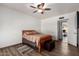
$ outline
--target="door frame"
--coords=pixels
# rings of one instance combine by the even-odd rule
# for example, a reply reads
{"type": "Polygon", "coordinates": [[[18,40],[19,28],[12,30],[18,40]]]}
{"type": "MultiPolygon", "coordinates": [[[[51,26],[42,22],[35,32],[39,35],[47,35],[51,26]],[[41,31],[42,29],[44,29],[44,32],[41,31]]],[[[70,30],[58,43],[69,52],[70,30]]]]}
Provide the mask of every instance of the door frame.
{"type": "MultiPolygon", "coordinates": [[[[77,48],[78,46],[78,21],[77,23],[77,48]]],[[[78,20],[78,10],[77,12],[77,22],[78,20]]]]}

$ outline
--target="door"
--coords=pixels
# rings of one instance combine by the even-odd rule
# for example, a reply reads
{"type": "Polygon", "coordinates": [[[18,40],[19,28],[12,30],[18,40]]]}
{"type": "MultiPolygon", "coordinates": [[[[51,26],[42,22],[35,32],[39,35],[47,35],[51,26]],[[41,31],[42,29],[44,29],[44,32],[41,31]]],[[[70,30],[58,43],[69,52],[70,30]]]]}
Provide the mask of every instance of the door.
{"type": "Polygon", "coordinates": [[[77,47],[79,47],[79,12],[77,12],[77,47]]]}

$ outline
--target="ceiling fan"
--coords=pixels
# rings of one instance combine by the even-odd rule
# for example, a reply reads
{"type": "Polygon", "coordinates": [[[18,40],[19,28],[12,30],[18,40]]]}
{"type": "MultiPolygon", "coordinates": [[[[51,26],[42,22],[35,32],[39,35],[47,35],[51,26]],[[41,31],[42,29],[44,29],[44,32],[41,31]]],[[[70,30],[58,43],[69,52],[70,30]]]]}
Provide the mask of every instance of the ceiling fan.
{"type": "Polygon", "coordinates": [[[39,3],[41,4],[37,4],[36,7],[31,5],[30,7],[35,8],[33,9],[37,9],[32,13],[41,12],[39,13],[44,14],[45,11],[47,11],[51,10],[51,8],[47,8],[45,7],[45,3],[39,3]]]}

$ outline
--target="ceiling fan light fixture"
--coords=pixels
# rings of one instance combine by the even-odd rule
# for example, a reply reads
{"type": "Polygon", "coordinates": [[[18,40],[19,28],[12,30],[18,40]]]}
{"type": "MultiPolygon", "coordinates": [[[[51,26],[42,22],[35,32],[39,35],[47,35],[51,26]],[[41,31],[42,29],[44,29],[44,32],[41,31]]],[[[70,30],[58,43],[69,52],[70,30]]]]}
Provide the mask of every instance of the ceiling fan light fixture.
{"type": "Polygon", "coordinates": [[[41,8],[40,10],[39,8],[38,12],[42,12],[41,8]]]}
{"type": "Polygon", "coordinates": [[[32,13],[40,12],[38,13],[44,14],[45,11],[47,11],[51,10],[51,8],[47,8],[47,4],[45,3],[34,3],[35,6],[31,5],[30,7],[35,8],[33,9],[37,9],[32,13]]]}

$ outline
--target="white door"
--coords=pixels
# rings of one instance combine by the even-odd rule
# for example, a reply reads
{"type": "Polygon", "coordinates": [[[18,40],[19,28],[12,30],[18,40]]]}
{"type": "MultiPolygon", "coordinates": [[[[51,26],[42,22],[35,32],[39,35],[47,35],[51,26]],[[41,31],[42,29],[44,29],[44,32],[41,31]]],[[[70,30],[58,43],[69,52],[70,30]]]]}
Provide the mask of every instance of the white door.
{"type": "Polygon", "coordinates": [[[74,19],[72,19],[68,21],[68,43],[72,45],[77,46],[77,29],[75,24],[76,24],[74,21],[74,19]],[[71,20],[72,20],[72,21],[71,22],[71,20]]]}

